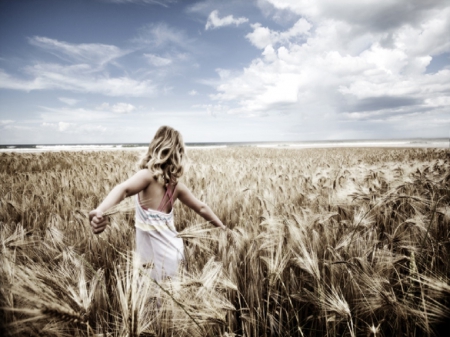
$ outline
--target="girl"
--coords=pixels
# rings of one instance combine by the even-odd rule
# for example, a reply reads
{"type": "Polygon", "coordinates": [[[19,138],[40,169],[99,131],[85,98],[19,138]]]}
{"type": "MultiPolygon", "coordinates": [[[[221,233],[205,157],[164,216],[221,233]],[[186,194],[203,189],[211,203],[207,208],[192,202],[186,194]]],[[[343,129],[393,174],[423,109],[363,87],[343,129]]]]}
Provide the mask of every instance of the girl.
{"type": "Polygon", "coordinates": [[[185,148],[181,134],[169,126],[162,126],[158,130],[149,146],[147,153],[139,165],[140,170],[133,176],[113,189],[97,208],[89,213],[90,224],[94,233],[99,234],[104,231],[107,225],[107,217],[102,214],[129,196],[136,195],[136,214],[135,218],[136,236],[136,250],[143,264],[152,263],[151,277],[157,280],[177,274],[179,263],[184,259],[184,247],[182,239],[177,236],[177,232],[174,226],[173,204],[178,199],[210,223],[225,230],[225,226],[207,205],[197,199],[183,183],[178,182],[184,171],[185,148]]]}

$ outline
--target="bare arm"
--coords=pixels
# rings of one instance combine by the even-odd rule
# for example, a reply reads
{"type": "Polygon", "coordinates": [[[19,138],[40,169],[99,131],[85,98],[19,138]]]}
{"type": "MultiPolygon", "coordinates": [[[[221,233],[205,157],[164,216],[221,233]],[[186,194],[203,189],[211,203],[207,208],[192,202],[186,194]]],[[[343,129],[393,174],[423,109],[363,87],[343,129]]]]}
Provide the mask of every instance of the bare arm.
{"type": "Polygon", "coordinates": [[[220,220],[210,208],[210,207],[203,202],[197,199],[184,184],[178,183],[177,190],[178,188],[178,199],[184,204],[193,210],[207,221],[214,225],[214,226],[219,227],[225,230],[227,227],[223,225],[222,221],[220,220]]]}
{"type": "Polygon", "coordinates": [[[141,170],[124,182],[114,187],[100,205],[94,210],[89,213],[89,217],[93,232],[97,234],[101,233],[106,228],[107,220],[103,215],[103,213],[112,207],[120,203],[125,198],[138,193],[144,189],[150,184],[152,178],[147,170],[141,170]]]}

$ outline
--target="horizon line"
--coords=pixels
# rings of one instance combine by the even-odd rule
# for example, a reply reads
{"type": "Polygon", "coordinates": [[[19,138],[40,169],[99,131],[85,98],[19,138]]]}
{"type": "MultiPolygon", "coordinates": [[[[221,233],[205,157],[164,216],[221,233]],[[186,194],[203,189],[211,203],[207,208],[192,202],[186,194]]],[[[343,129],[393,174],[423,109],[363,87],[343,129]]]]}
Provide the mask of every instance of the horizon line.
{"type": "MultiPolygon", "coordinates": [[[[450,142],[450,137],[410,137],[408,138],[373,138],[351,139],[342,139],[320,140],[296,140],[288,141],[284,140],[260,141],[201,141],[185,142],[186,145],[199,144],[245,144],[268,143],[310,143],[321,142],[325,143],[327,142],[370,141],[391,141],[414,140],[428,139],[433,140],[449,140],[450,142]]],[[[147,145],[151,142],[124,142],[110,143],[112,142],[82,143],[79,142],[75,143],[64,143],[58,142],[60,143],[0,143],[0,146],[25,146],[29,145],[38,146],[66,145],[123,145],[128,144],[143,145],[147,145]]]]}

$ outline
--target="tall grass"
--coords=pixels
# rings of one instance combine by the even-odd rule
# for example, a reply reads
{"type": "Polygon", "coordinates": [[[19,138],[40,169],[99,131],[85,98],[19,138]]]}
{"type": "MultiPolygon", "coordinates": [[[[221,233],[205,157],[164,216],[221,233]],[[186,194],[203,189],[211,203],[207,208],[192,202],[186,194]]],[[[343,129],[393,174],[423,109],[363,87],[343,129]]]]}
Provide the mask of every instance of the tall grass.
{"type": "Polygon", "coordinates": [[[96,207],[112,187],[133,174],[138,156],[136,152],[93,152],[22,154],[0,154],[0,235],[1,249],[0,298],[4,325],[10,335],[37,336],[396,336],[432,336],[438,323],[450,318],[450,259],[450,152],[446,150],[418,149],[321,149],[311,150],[234,148],[208,150],[190,150],[191,165],[183,179],[196,195],[208,204],[232,231],[229,235],[208,226],[193,212],[178,203],[175,207],[175,223],[185,242],[185,263],[178,278],[157,283],[148,277],[148,270],[133,256],[134,234],[132,205],[125,203],[111,217],[111,226],[98,237],[91,233],[86,212],[96,207]]]}

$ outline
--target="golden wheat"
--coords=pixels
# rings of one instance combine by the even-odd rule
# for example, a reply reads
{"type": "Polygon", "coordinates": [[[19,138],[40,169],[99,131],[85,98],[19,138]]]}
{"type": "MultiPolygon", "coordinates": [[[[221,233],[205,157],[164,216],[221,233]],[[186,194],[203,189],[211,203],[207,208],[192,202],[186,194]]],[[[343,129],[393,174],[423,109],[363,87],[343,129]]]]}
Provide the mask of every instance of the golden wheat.
{"type": "Polygon", "coordinates": [[[111,226],[99,236],[92,235],[86,213],[98,205],[112,187],[134,174],[140,153],[127,151],[20,154],[0,154],[0,235],[1,249],[0,298],[4,323],[10,335],[39,336],[384,336],[388,335],[423,336],[433,335],[437,323],[449,318],[450,240],[450,151],[427,149],[297,149],[230,148],[207,150],[189,150],[191,164],[183,179],[196,195],[208,204],[232,231],[228,234],[207,225],[193,212],[178,203],[175,207],[175,223],[185,242],[185,263],[178,278],[157,283],[148,277],[148,271],[133,257],[134,241],[133,203],[129,200],[109,211],[111,226]]]}

